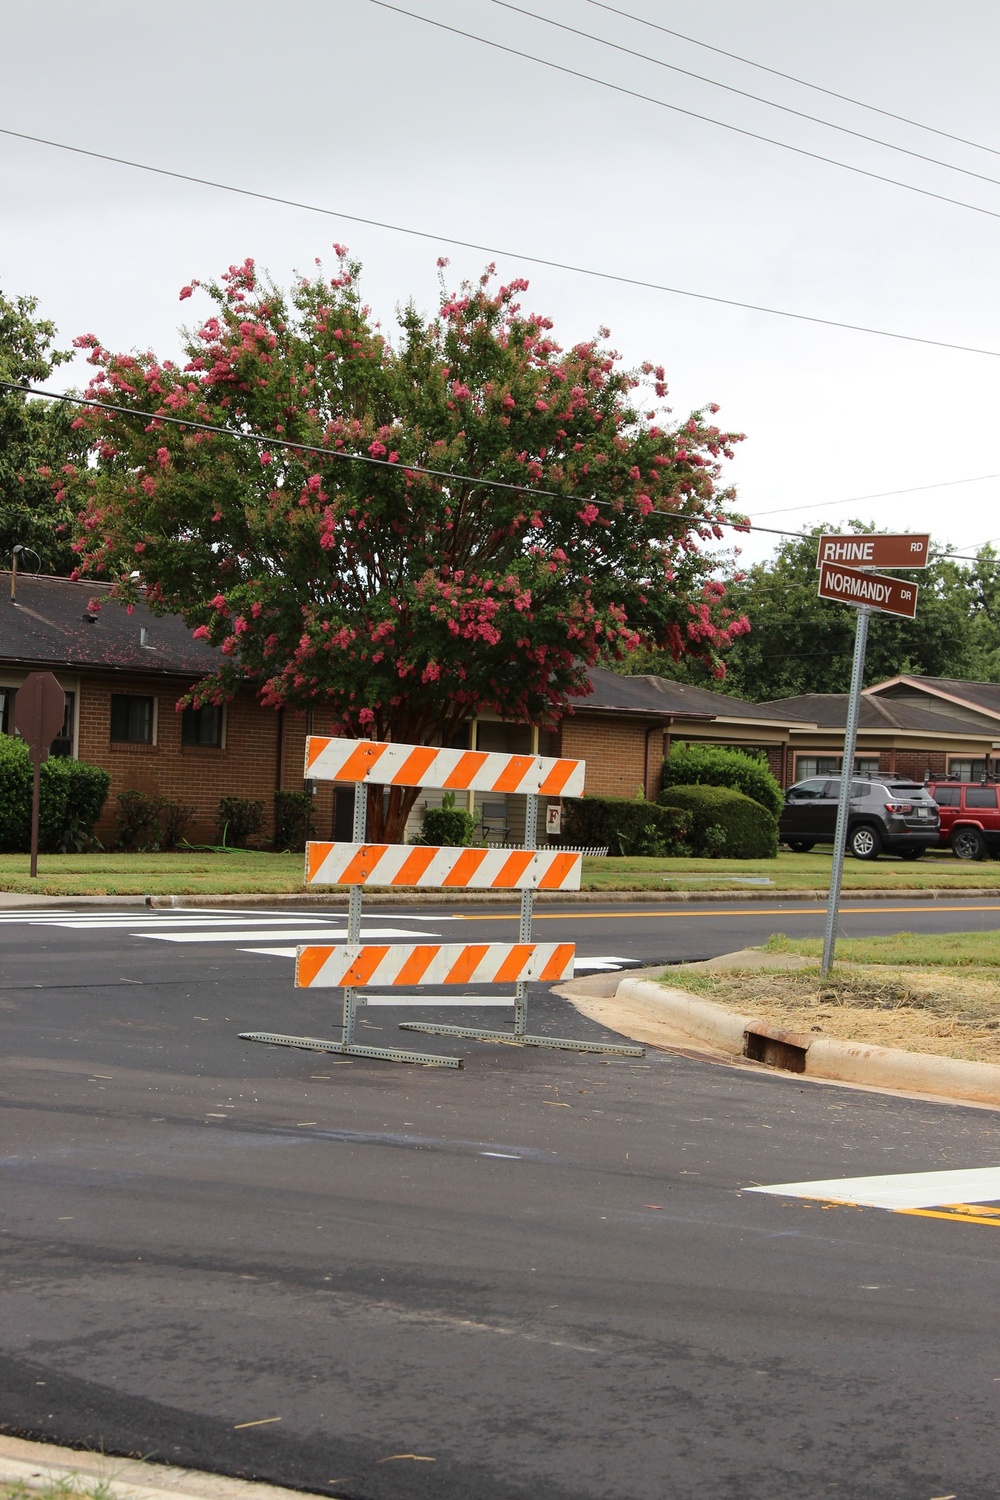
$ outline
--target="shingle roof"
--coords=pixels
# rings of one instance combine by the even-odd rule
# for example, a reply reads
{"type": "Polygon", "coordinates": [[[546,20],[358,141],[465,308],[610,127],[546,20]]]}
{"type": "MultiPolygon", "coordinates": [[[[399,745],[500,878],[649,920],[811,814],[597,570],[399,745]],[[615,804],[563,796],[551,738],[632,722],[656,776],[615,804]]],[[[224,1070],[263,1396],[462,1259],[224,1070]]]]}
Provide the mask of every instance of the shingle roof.
{"type": "MultiPolygon", "coordinates": [[[[923,689],[931,693],[940,693],[959,700],[974,708],[979,708],[991,714],[1000,715],[1000,683],[969,682],[963,680],[904,675],[902,684],[911,684],[918,689],[923,689]]],[[[881,685],[875,684],[876,693],[881,685]]]]}
{"type": "MultiPolygon", "coordinates": [[[[965,719],[954,718],[909,702],[878,697],[866,692],[861,695],[859,707],[859,727],[870,730],[891,729],[949,734],[967,737],[979,733],[978,726],[965,719]]],[[[848,694],[807,694],[796,697],[772,701],[759,707],[803,716],[823,728],[843,729],[846,724],[848,694]]],[[[982,728],[982,734],[993,734],[985,724],[982,728]]]]}
{"type": "Polygon", "coordinates": [[[720,693],[653,675],[624,676],[596,666],[588,671],[594,691],[585,698],[575,700],[576,711],[586,710],[646,713],[653,717],[680,716],[710,718],[733,718],[780,723],[797,721],[802,715],[774,711],[773,705],[757,705],[720,693]]]}
{"type": "Polygon", "coordinates": [[[10,598],[10,573],[0,573],[0,661],[41,668],[98,669],[135,673],[201,676],[214,669],[220,657],[215,648],[194,637],[177,615],[155,616],[141,603],[129,614],[125,606],[107,598],[111,585],[18,573],[15,601],[10,598]],[[90,599],[105,599],[95,619],[87,618],[90,599]],[[141,644],[143,628],[147,644],[141,644]]]}

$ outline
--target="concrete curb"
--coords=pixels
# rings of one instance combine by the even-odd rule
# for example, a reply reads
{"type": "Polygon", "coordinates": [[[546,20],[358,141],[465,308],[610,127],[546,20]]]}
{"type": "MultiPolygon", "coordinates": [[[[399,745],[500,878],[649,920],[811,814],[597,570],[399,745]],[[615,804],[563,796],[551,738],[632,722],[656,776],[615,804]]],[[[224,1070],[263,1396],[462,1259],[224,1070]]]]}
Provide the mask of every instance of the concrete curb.
{"type": "MultiPolygon", "coordinates": [[[[35,895],[26,893],[0,892],[0,910],[75,908],[89,906],[171,908],[185,907],[260,906],[274,907],[286,904],[347,908],[347,894],[304,892],[292,893],[247,893],[167,895],[35,895]]],[[[536,892],[537,904],[629,904],[748,903],[767,901],[778,904],[802,901],[826,904],[829,892],[821,890],[795,891],[737,889],[733,891],[679,891],[536,892]]],[[[497,895],[456,890],[452,893],[430,892],[366,892],[366,905],[511,905],[517,900],[516,893],[497,895]]],[[[846,891],[841,902],[900,900],[1000,899],[1000,887],[988,888],[846,891]]]]}
{"type": "Polygon", "coordinates": [[[625,978],[617,987],[614,999],[623,1001],[629,1008],[732,1058],[742,1057],[808,1077],[935,1096],[954,1101],[1000,1106],[1000,1066],[887,1048],[806,1033],[786,1031],[675,988],[645,980],[625,978]]]}
{"type": "Polygon", "coordinates": [[[245,1481],[225,1476],[82,1451],[0,1435],[0,1483],[16,1484],[33,1491],[59,1485],[87,1494],[99,1487],[101,1494],[117,1500],[211,1500],[290,1500],[291,1495],[301,1500],[300,1493],[261,1482],[245,1481]]]}

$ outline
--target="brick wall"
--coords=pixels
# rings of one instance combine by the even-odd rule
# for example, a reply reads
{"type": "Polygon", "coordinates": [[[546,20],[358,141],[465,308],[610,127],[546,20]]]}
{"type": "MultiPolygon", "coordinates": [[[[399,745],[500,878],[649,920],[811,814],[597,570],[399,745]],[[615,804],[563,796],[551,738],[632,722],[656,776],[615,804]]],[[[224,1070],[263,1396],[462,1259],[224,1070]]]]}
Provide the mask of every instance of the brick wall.
{"type": "Polygon", "coordinates": [[[561,725],[559,754],[567,758],[587,761],[586,793],[593,796],[612,796],[634,798],[640,787],[651,801],[661,789],[661,773],[663,754],[663,726],[619,718],[590,716],[579,714],[565,718],[561,725]]]}
{"type": "MultiPolygon", "coordinates": [[[[109,770],[112,779],[108,800],[96,833],[104,841],[114,838],[118,792],[133,788],[192,806],[197,810],[186,834],[193,843],[217,841],[216,809],[221,796],[240,796],[264,801],[266,836],[273,835],[274,792],[279,783],[283,790],[302,791],[306,732],[330,733],[330,716],[323,712],[278,711],[261,708],[251,693],[240,694],[226,706],[224,747],[183,746],[177,701],[190,685],[187,681],[95,675],[81,679],[78,709],[78,757],[109,770]],[[112,743],[110,736],[111,697],[114,693],[154,697],[156,708],[154,744],[112,743]]],[[[333,789],[328,783],[318,783],[315,804],[316,831],[323,837],[332,833],[333,789]]]]}

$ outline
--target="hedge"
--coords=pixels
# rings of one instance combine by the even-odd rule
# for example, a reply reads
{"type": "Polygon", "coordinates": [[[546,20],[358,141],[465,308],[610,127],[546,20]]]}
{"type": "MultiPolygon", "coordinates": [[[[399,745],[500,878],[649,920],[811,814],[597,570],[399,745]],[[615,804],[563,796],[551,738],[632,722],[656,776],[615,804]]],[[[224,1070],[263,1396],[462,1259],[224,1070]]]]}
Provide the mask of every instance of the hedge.
{"type": "Polygon", "coordinates": [[[768,859],[777,857],[777,819],[762,804],[734,789],[709,785],[671,786],[659,794],[658,803],[665,808],[682,810],[690,816],[689,842],[694,856],[720,855],[737,859],[768,859]]]}
{"type": "Polygon", "coordinates": [[[689,745],[678,741],[672,747],[668,758],[663,762],[663,789],[673,786],[710,785],[728,787],[740,792],[764,806],[776,817],[780,816],[785,801],[779,782],[771,773],[765,761],[743,751],[707,745],[689,745]]]}
{"type": "Polygon", "coordinates": [[[455,847],[470,846],[474,843],[477,833],[477,821],[474,815],[466,810],[451,806],[426,809],[423,819],[420,838],[416,842],[427,845],[455,847]]]}
{"type": "MultiPolygon", "coordinates": [[[[78,849],[86,843],[103,809],[110,785],[110,774],[90,764],[65,757],[51,757],[41,767],[40,788],[39,847],[47,852],[78,849]]],[[[0,734],[0,852],[25,853],[29,851],[33,772],[27,745],[22,739],[0,734]]]]}
{"type": "Polygon", "coordinates": [[[650,802],[619,798],[586,797],[563,800],[563,841],[571,846],[608,848],[612,856],[647,856],[658,857],[670,854],[688,833],[691,818],[677,808],[669,808],[650,802]]]}

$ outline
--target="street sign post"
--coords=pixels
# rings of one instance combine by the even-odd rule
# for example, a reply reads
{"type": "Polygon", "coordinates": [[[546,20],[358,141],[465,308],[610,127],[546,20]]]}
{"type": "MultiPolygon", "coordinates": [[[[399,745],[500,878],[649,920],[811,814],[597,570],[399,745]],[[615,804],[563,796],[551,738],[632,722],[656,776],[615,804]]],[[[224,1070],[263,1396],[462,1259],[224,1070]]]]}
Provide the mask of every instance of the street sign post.
{"type": "Polygon", "coordinates": [[[873,611],[909,618],[915,618],[919,586],[867,570],[886,567],[921,568],[928,566],[930,539],[927,535],[866,535],[856,536],[824,536],[820,538],[816,565],[820,572],[818,596],[858,608],[853,665],[846,724],[821,972],[823,978],[828,978],[834,958],[858,724],[869,620],[873,611]]]}
{"type": "Polygon", "coordinates": [[[930,536],[914,534],[880,535],[871,534],[858,536],[824,535],[819,538],[817,567],[825,563],[839,563],[864,568],[896,568],[911,569],[928,567],[930,536]]]}
{"type": "Polygon", "coordinates": [[[863,605],[878,611],[910,618],[915,616],[919,589],[917,585],[891,577],[866,572],[856,568],[824,562],[820,564],[818,592],[820,597],[848,604],[863,605]]]}
{"type": "Polygon", "coordinates": [[[64,692],[53,673],[31,673],[16,692],[13,715],[13,728],[27,744],[33,765],[33,790],[31,819],[30,876],[37,879],[38,833],[40,797],[40,766],[48,757],[50,744],[59,732],[64,722],[66,708],[64,692]]]}

